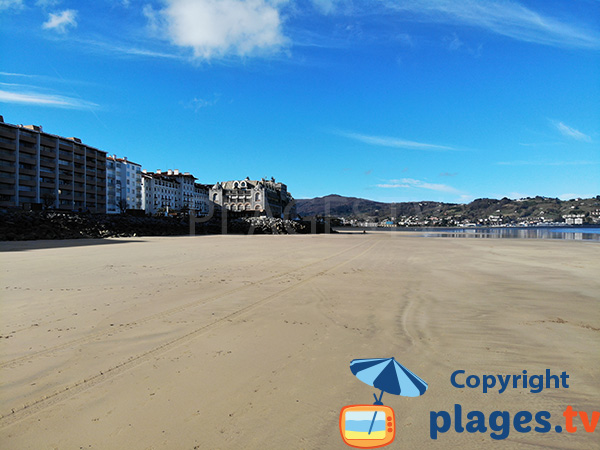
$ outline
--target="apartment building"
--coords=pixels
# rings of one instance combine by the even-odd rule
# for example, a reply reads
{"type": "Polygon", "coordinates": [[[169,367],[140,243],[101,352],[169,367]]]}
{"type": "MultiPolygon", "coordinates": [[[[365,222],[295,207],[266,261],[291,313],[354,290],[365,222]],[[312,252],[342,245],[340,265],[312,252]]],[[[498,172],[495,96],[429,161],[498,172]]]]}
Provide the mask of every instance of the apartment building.
{"type": "Polygon", "coordinates": [[[283,217],[284,213],[288,217],[295,215],[293,208],[293,197],[288,193],[286,185],[280,182],[276,182],[274,178],[267,180],[263,178],[260,180],[251,180],[247,177],[247,179],[219,182],[212,186],[209,193],[211,201],[215,204],[236,212],[256,213],[276,217],[283,217]]]}
{"type": "Polygon", "coordinates": [[[147,214],[166,213],[171,211],[194,210],[200,215],[208,213],[208,188],[201,184],[195,182],[197,178],[187,172],[182,173],[178,170],[174,170],[150,172],[142,170],[142,207],[147,214]]]}
{"type": "Polygon", "coordinates": [[[107,213],[121,213],[128,209],[132,209],[139,210],[143,209],[142,190],[142,178],[141,165],[128,160],[127,158],[117,158],[116,155],[107,156],[107,163],[106,170],[107,178],[106,182],[107,188],[107,213]]]}
{"type": "Polygon", "coordinates": [[[80,139],[63,137],[44,132],[41,126],[7,124],[0,115],[0,208],[47,208],[74,211],[106,212],[106,153],[93,147],[83,144],[80,139]]]}

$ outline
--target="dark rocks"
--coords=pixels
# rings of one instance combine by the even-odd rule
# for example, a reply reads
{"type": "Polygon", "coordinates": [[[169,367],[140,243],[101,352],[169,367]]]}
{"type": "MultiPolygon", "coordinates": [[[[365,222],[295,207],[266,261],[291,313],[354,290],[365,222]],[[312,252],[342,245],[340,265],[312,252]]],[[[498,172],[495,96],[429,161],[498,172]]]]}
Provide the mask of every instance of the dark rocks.
{"type": "Polygon", "coordinates": [[[228,233],[243,234],[298,234],[321,233],[333,233],[327,223],[321,222],[298,221],[269,217],[246,217],[244,218],[237,218],[229,221],[228,228],[228,233]]]}
{"type": "MultiPolygon", "coordinates": [[[[0,240],[8,241],[21,240],[103,238],[118,237],[157,236],[168,236],[187,235],[191,232],[189,219],[185,217],[160,217],[79,213],[47,211],[0,211],[0,240]]],[[[196,220],[195,235],[228,233],[239,234],[292,234],[327,233],[332,232],[327,222],[287,220],[269,217],[236,217],[223,221],[223,216],[215,215],[210,218],[196,220]]]]}
{"type": "Polygon", "coordinates": [[[182,235],[189,233],[188,220],[169,217],[156,218],[152,217],[137,217],[125,215],[116,215],[60,212],[11,211],[7,212],[0,212],[0,240],[72,239],[143,236],[159,236],[182,235]]]}

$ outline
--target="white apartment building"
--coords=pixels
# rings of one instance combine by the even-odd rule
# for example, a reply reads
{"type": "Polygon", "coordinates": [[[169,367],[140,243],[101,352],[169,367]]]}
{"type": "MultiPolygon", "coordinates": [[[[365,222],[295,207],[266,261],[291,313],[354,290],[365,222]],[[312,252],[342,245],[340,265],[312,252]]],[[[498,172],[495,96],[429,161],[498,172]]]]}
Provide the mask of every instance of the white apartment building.
{"type": "Polygon", "coordinates": [[[106,207],[108,213],[120,213],[124,209],[134,209],[139,210],[143,208],[142,193],[142,180],[141,165],[128,160],[127,158],[117,158],[116,155],[107,156],[106,170],[107,202],[106,207]]]}
{"type": "Polygon", "coordinates": [[[188,172],[182,173],[178,170],[169,170],[165,172],[158,170],[155,172],[148,172],[144,170],[142,173],[142,207],[147,214],[166,213],[173,211],[181,211],[182,209],[195,210],[199,215],[207,214],[209,210],[208,203],[208,188],[201,184],[195,182],[196,178],[188,172]]]}

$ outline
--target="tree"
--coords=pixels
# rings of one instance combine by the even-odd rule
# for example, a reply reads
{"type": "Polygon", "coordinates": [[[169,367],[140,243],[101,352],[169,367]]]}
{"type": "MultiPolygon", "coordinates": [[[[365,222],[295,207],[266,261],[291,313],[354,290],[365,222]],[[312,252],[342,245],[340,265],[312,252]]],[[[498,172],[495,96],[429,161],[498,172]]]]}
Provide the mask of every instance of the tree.
{"type": "Polygon", "coordinates": [[[117,205],[121,213],[122,214],[126,212],[127,208],[127,201],[125,198],[121,198],[117,203],[117,205]]]}
{"type": "Polygon", "coordinates": [[[41,196],[41,198],[43,202],[44,209],[48,209],[55,205],[55,201],[56,197],[55,194],[51,193],[46,193],[41,196]]]}

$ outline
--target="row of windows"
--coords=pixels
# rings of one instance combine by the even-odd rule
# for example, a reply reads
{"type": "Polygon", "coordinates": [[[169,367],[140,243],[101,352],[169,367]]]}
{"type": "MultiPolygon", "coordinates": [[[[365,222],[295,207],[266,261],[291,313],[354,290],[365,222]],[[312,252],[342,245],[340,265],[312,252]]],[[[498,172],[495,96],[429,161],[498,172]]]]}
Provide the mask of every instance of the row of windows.
{"type": "MultiPolygon", "coordinates": [[[[246,203],[247,204],[226,204],[227,209],[229,209],[233,211],[247,211],[252,210],[252,208],[250,204],[246,203]]],[[[261,209],[260,205],[256,205],[254,209],[255,210],[260,211],[261,209]]]]}

